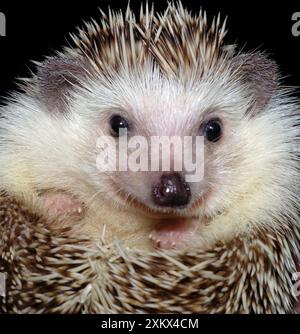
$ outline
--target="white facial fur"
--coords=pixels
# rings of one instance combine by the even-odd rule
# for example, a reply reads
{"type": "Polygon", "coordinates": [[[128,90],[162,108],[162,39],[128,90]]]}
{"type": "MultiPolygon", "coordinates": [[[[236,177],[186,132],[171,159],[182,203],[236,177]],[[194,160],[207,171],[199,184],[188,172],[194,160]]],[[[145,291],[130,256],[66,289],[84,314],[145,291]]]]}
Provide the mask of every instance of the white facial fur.
{"type": "MultiPolygon", "coordinates": [[[[29,192],[54,188],[70,191],[95,208],[115,207],[115,215],[111,212],[105,222],[108,235],[110,228],[115,237],[127,240],[126,231],[130,231],[130,226],[118,230],[119,220],[129,223],[124,216],[136,219],[134,231],[143,234],[143,227],[139,226],[146,213],[137,209],[117,194],[119,190],[154,210],[158,210],[151,201],[150,194],[151,185],[160,174],[153,173],[116,172],[109,176],[99,172],[96,167],[96,139],[102,135],[109,135],[109,119],[111,115],[117,113],[126,117],[133,125],[133,135],[141,135],[149,139],[151,135],[196,136],[203,121],[216,116],[222,120],[224,126],[222,139],[216,143],[205,143],[205,176],[202,182],[191,185],[193,202],[204,192],[205,200],[198,208],[175,211],[182,216],[197,217],[199,226],[195,239],[198,245],[204,246],[217,240],[223,240],[252,226],[272,224],[275,218],[286,216],[296,216],[299,187],[298,159],[296,155],[299,141],[299,128],[293,125],[299,122],[298,107],[280,92],[273,97],[265,110],[254,117],[246,116],[246,112],[251,102],[244,86],[233,80],[229,73],[217,73],[201,80],[191,80],[188,85],[177,79],[167,79],[159,73],[158,68],[149,65],[137,71],[120,71],[109,80],[100,76],[96,79],[85,81],[83,89],[76,89],[70,97],[69,111],[64,114],[49,113],[44,104],[36,98],[26,95],[17,96],[16,101],[2,108],[0,143],[0,183],[6,189],[15,192],[29,192]],[[119,188],[113,189],[112,182],[119,188]]],[[[140,237],[128,232],[132,239],[140,237]]]]}

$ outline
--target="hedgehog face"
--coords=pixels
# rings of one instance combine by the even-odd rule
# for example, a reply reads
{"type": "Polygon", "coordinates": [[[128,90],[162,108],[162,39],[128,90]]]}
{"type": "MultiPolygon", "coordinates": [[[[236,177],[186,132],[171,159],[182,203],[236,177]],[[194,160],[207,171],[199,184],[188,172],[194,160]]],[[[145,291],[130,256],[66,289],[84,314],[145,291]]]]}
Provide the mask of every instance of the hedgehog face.
{"type": "MultiPolygon", "coordinates": [[[[88,182],[94,188],[94,192],[102,193],[102,200],[115,203],[118,207],[142,216],[152,217],[156,221],[164,221],[158,226],[173,226],[169,230],[173,233],[174,225],[184,230],[195,228],[191,221],[197,220],[203,224],[226,211],[237,198],[238,193],[242,198],[248,190],[247,183],[241,177],[247,169],[251,178],[258,166],[254,164],[251,171],[243,155],[250,140],[249,134],[243,130],[245,120],[254,117],[258,104],[262,106],[266,98],[263,94],[255,96],[251,89],[245,84],[242,69],[237,76],[234,68],[239,59],[235,58],[228,60],[227,71],[215,70],[204,76],[195,76],[188,81],[185,75],[174,77],[168,76],[161,72],[160,67],[149,58],[148,64],[131,70],[121,69],[111,72],[109,76],[102,74],[92,78],[82,77],[82,62],[50,60],[40,72],[40,81],[49,85],[49,71],[55,79],[55,83],[65,83],[59,87],[62,94],[51,100],[51,88],[41,92],[44,100],[50,105],[51,117],[56,120],[65,119],[67,128],[61,132],[69,133],[74,140],[73,145],[68,138],[65,145],[81,166],[80,171],[84,170],[88,182]],[[53,73],[64,73],[76,73],[76,79],[71,75],[67,82],[73,81],[71,90],[63,80],[58,80],[53,73]],[[186,165],[186,157],[190,157],[191,165],[186,165]],[[81,147],[80,152],[74,153],[74,147],[81,147]],[[186,138],[190,139],[186,147],[185,143],[186,138]],[[243,194],[239,187],[243,183],[243,194]],[[199,175],[191,181],[191,176],[199,175]]],[[[67,165],[65,175],[72,174],[67,165]]],[[[166,244],[170,245],[170,241],[167,237],[166,244]]],[[[178,242],[172,239],[171,244],[178,242]]],[[[60,145],[65,140],[61,138],[60,145]]]]}
{"type": "Polygon", "coordinates": [[[158,76],[152,68],[143,70],[143,76],[132,75],[118,73],[108,86],[99,80],[91,83],[87,93],[78,92],[73,97],[73,101],[68,114],[71,122],[78,122],[78,126],[72,126],[76,131],[80,127],[82,142],[79,146],[87,148],[80,151],[78,157],[87,172],[87,177],[93,185],[95,193],[102,192],[101,200],[115,203],[117,207],[131,212],[138,216],[150,217],[155,225],[176,227],[187,229],[182,225],[189,224],[197,218],[201,223],[225,210],[230,202],[229,185],[234,183],[236,159],[236,142],[240,140],[239,131],[241,121],[246,111],[247,99],[239,90],[234,94],[228,88],[225,79],[208,82],[200,80],[187,88],[182,82],[169,79],[163,76],[158,76]],[[173,140],[167,156],[169,164],[167,169],[163,169],[164,156],[162,146],[157,152],[153,138],[173,140]],[[192,174],[184,164],[184,155],[191,156],[200,172],[200,179],[191,181],[187,176],[195,175],[195,169],[192,174]],[[104,158],[114,157],[110,164],[116,163],[112,169],[103,170],[104,158]],[[186,147],[182,147],[187,136],[193,145],[186,147]],[[153,160],[159,163],[159,170],[152,170],[153,160]],[[119,169],[120,160],[126,161],[125,170],[119,169]],[[125,140],[125,150],[120,150],[125,140]],[[103,137],[105,146],[100,146],[103,137]],[[105,152],[100,160],[99,154],[105,152]],[[203,153],[197,156],[197,150],[203,153]],[[132,167],[132,160],[137,163],[132,167]],[[130,86],[133,81],[136,87],[130,86]],[[200,145],[196,142],[200,137],[200,145]],[[81,155],[85,152],[85,158],[81,155]]]}
{"type": "MultiPolygon", "coordinates": [[[[106,188],[114,189],[115,194],[112,198],[122,203],[126,202],[147,214],[168,217],[167,215],[192,216],[205,207],[204,200],[208,200],[209,194],[218,190],[213,190],[213,185],[221,183],[217,180],[217,170],[224,170],[223,155],[226,145],[230,144],[230,140],[226,139],[234,124],[235,110],[232,106],[233,113],[226,115],[225,110],[228,106],[222,103],[226,90],[218,85],[203,82],[193,87],[193,91],[189,90],[179,82],[171,81],[163,77],[156,77],[155,73],[149,74],[144,71],[144,78],[140,79],[132,77],[126,82],[119,74],[115,80],[107,90],[109,94],[104,99],[99,101],[99,91],[103,95],[104,88],[99,86],[88,99],[91,104],[87,107],[85,102],[84,113],[87,109],[94,110],[99,105],[97,116],[93,113],[92,124],[86,125],[86,129],[94,129],[98,126],[97,135],[92,134],[98,141],[98,166],[98,170],[93,171],[93,179],[98,188],[103,187],[103,182],[108,184],[106,188]],[[130,87],[131,95],[126,94],[129,90],[128,86],[134,81],[137,87],[130,87]],[[187,161],[189,156],[193,162],[190,166],[187,161]],[[105,159],[112,158],[108,164],[105,159]],[[107,170],[103,170],[104,163],[107,170]],[[218,97],[214,96],[217,91],[218,97]]],[[[84,117],[79,99],[76,103],[77,111],[84,117]]]]}

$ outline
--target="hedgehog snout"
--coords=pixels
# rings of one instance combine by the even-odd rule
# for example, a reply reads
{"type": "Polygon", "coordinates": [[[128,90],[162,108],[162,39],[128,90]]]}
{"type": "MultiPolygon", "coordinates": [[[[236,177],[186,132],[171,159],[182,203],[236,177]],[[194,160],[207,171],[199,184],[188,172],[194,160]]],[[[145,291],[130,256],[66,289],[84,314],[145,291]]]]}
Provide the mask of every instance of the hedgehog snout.
{"type": "Polygon", "coordinates": [[[189,184],[185,181],[179,173],[169,173],[167,174],[163,174],[160,178],[159,182],[154,185],[152,189],[152,198],[155,204],[159,206],[168,207],[178,207],[187,205],[190,201],[191,197],[191,192],[189,184]]]}

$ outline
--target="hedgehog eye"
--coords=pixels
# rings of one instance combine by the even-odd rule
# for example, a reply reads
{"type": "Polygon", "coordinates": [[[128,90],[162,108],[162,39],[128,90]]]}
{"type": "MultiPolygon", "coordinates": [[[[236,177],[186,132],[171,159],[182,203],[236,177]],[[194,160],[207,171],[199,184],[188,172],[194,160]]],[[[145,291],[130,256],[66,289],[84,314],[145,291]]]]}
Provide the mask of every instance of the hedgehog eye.
{"type": "Polygon", "coordinates": [[[110,121],[110,125],[113,137],[119,137],[120,135],[120,130],[129,130],[129,125],[126,119],[119,115],[115,115],[111,117],[110,121]]]}
{"type": "Polygon", "coordinates": [[[220,121],[216,120],[211,120],[207,122],[204,128],[204,135],[207,140],[211,142],[216,142],[221,138],[222,132],[222,126],[220,121]]]}

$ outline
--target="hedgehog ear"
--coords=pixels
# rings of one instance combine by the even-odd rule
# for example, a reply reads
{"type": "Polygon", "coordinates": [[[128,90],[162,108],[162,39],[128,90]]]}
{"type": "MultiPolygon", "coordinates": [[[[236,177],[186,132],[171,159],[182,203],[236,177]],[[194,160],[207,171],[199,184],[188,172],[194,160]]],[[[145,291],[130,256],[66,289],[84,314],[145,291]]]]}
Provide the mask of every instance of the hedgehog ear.
{"type": "Polygon", "coordinates": [[[80,85],[80,79],[86,74],[82,62],[79,60],[65,58],[53,57],[54,58],[49,58],[39,66],[37,74],[38,87],[41,98],[50,111],[58,111],[63,112],[67,110],[70,94],[76,85],[80,85]]]}
{"type": "Polygon", "coordinates": [[[254,115],[260,112],[265,108],[277,89],[279,84],[279,73],[277,64],[262,53],[245,53],[237,55],[234,59],[234,69],[238,69],[237,72],[240,73],[242,82],[248,87],[250,95],[253,99],[253,102],[248,111],[249,114],[254,115]]]}

